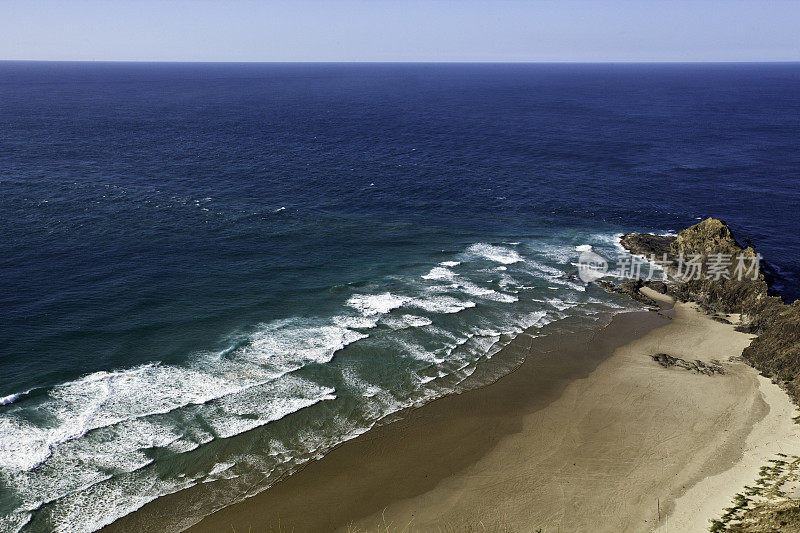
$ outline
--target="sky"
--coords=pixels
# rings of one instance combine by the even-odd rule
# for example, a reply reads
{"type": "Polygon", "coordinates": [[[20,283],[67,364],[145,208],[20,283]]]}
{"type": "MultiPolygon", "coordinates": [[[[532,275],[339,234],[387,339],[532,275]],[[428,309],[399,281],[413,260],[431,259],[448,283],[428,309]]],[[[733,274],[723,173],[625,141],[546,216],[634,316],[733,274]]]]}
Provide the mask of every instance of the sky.
{"type": "Polygon", "coordinates": [[[165,0],[0,0],[0,60],[229,61],[581,61],[800,61],[800,0],[528,0],[165,0]]]}

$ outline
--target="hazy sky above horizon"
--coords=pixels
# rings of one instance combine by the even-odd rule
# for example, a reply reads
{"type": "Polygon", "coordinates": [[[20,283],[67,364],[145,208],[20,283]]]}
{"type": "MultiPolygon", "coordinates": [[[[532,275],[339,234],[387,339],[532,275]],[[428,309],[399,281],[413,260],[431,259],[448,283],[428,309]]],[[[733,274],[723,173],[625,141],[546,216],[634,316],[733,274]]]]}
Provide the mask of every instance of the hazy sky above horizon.
{"type": "Polygon", "coordinates": [[[287,1],[225,0],[3,0],[0,4],[0,59],[69,60],[209,61],[800,61],[800,1],[684,0],[493,0],[297,0],[287,1]]]}

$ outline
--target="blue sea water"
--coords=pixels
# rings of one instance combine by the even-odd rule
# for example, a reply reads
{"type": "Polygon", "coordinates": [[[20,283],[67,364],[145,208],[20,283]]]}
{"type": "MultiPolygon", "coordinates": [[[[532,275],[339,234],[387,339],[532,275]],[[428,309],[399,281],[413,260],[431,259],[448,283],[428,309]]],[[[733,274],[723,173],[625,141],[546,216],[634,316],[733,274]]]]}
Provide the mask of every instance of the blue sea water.
{"type": "MultiPolygon", "coordinates": [[[[618,254],[617,235],[629,231],[675,232],[707,216],[722,217],[776,267],[785,299],[800,297],[800,151],[800,64],[439,64],[137,64],[0,62],[0,531],[92,531],[159,496],[204,483],[227,483],[201,508],[204,513],[254,492],[254,479],[267,480],[367,429],[384,416],[456,389],[516,333],[574,316],[592,323],[630,304],[572,278],[577,246],[588,244],[609,258],[618,254]]],[[[198,517],[177,516],[176,529],[198,517]]]]}

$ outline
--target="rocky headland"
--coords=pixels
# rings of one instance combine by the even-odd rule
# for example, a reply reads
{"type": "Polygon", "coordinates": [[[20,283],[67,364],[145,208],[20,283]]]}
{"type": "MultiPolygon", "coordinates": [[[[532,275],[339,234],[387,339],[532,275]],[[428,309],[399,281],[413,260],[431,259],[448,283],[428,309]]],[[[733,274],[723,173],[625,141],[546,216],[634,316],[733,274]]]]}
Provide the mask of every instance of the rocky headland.
{"type": "Polygon", "coordinates": [[[742,354],[745,360],[765,375],[780,383],[794,401],[800,404],[800,300],[788,305],[780,297],[771,294],[770,288],[773,278],[762,259],[757,274],[748,272],[742,276],[718,277],[709,273],[708,266],[720,255],[731,260],[731,272],[736,266],[738,256],[752,262],[760,259],[752,247],[739,244],[726,224],[721,219],[709,218],[682,231],[676,236],[630,233],[622,236],[620,244],[632,254],[659,261],[668,274],[666,281],[628,281],[615,287],[619,291],[632,294],[638,287],[646,286],[669,295],[680,301],[692,301],[720,321],[727,320],[726,315],[740,315],[739,331],[758,335],[742,354]],[[704,267],[697,279],[686,279],[678,270],[690,258],[704,267]]]}
{"type": "MultiPolygon", "coordinates": [[[[744,247],[734,238],[730,229],[721,219],[709,218],[672,236],[630,233],[621,238],[621,245],[634,255],[657,261],[667,274],[665,281],[631,280],[606,288],[631,295],[639,301],[649,304],[649,298],[639,291],[644,286],[666,294],[681,302],[694,302],[717,321],[726,322],[735,316],[738,320],[737,330],[756,335],[742,353],[744,360],[783,388],[796,404],[800,404],[800,299],[788,305],[770,290],[774,279],[769,267],[750,246],[744,247]],[[759,272],[743,276],[722,276],[709,272],[708,266],[718,257],[730,258],[735,265],[738,257],[760,263],[759,272]],[[698,276],[688,280],[679,269],[690,257],[705,267],[698,276]]],[[[759,478],[735,495],[733,502],[719,518],[712,520],[709,531],[716,532],[800,531],[800,478],[797,473],[800,458],[780,453],[761,468],[759,478]]],[[[677,359],[666,354],[655,354],[652,358],[663,366],[679,366],[694,372],[712,374],[722,366],[701,367],[696,362],[677,359]]]]}

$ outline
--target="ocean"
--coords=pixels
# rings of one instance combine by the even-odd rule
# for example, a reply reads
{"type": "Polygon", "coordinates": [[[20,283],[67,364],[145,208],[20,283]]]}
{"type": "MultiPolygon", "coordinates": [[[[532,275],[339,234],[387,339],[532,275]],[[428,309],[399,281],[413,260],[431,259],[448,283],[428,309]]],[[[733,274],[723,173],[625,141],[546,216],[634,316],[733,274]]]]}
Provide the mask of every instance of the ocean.
{"type": "Polygon", "coordinates": [[[741,239],[748,238],[778,273],[777,288],[788,302],[800,297],[800,64],[193,64],[0,62],[0,531],[94,531],[162,496],[194,487],[194,503],[166,518],[165,529],[178,530],[221,507],[265,489],[280,476],[410,406],[492,379],[511,368],[492,359],[515,334],[554,331],[565,317],[594,328],[635,304],[574,277],[579,246],[613,259],[622,253],[617,238],[626,231],[673,233],[710,215],[724,219],[741,239]]]}

